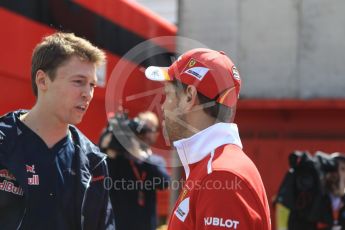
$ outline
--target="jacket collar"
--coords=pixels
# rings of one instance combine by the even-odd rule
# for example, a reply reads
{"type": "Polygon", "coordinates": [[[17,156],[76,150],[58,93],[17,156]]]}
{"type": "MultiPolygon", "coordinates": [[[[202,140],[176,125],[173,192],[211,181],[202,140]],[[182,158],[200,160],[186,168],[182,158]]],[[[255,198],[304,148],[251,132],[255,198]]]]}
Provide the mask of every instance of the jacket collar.
{"type": "MultiPolygon", "coordinates": [[[[19,128],[17,123],[17,119],[20,115],[29,112],[26,110],[19,110],[7,114],[1,117],[0,118],[0,126],[1,130],[0,137],[0,159],[9,157],[9,155],[13,155],[13,149],[16,145],[16,141],[22,132],[19,128]]],[[[83,165],[85,164],[91,171],[95,168],[106,159],[106,155],[100,152],[98,147],[93,144],[89,139],[74,126],[70,124],[69,129],[70,133],[71,132],[74,145],[80,149],[81,159],[83,165]]]]}
{"type": "Polygon", "coordinates": [[[233,123],[217,123],[199,132],[188,138],[182,139],[173,143],[177,150],[180,159],[185,170],[186,176],[188,178],[190,172],[189,165],[199,162],[217,148],[225,144],[234,144],[241,148],[242,148],[242,144],[240,139],[237,125],[233,123]]]}

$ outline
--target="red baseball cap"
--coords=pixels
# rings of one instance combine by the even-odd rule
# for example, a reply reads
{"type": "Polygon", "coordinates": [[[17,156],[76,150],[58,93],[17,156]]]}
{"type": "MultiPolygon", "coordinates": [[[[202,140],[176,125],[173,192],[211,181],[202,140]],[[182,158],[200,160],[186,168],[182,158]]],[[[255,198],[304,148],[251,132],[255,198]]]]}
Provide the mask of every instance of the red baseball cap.
{"type": "Polygon", "coordinates": [[[193,49],[183,54],[169,67],[163,67],[151,66],[146,69],[145,76],[149,79],[155,81],[171,81],[178,80],[187,85],[194,85],[199,93],[219,103],[229,107],[236,105],[240,90],[241,85],[241,81],[239,73],[234,64],[226,55],[223,51],[218,51],[202,48],[196,48],[198,49],[193,49]]]}

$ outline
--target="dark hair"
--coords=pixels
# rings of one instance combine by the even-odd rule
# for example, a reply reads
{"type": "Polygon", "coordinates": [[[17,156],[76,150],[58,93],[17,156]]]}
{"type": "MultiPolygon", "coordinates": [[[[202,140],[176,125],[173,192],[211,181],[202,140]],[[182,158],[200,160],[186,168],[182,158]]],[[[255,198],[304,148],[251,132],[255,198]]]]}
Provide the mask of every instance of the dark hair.
{"type": "MultiPolygon", "coordinates": [[[[211,99],[205,96],[199,92],[197,92],[198,100],[199,98],[200,105],[203,105],[203,111],[207,114],[213,118],[214,118],[219,122],[230,122],[235,114],[236,109],[234,105],[234,107],[228,107],[217,102],[216,101],[217,97],[213,99],[211,99]]],[[[187,85],[179,81],[174,81],[172,82],[176,90],[176,94],[177,98],[179,98],[179,94],[181,90],[185,91],[187,87],[187,85]]]]}
{"type": "Polygon", "coordinates": [[[32,88],[35,96],[37,96],[36,74],[38,70],[42,70],[48,74],[49,78],[53,81],[55,78],[55,73],[56,69],[60,66],[67,60],[74,55],[79,57],[83,60],[88,61],[94,63],[98,65],[105,61],[105,53],[101,50],[94,46],[87,40],[76,36],[72,33],[57,32],[51,35],[44,37],[42,40],[35,48],[32,55],[31,74],[32,84],[32,88]]]}

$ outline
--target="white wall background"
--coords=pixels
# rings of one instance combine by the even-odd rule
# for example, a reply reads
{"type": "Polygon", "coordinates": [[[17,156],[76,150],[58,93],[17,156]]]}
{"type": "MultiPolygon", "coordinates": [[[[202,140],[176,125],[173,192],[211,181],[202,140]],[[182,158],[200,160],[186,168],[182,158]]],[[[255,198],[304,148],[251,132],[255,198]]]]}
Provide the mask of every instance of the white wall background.
{"type": "MultiPolygon", "coordinates": [[[[345,0],[217,0],[213,1],[205,0],[180,0],[178,16],[179,35],[197,40],[214,49],[223,50],[228,53],[239,68],[243,82],[242,97],[255,98],[345,98],[345,0]]],[[[179,46],[184,47],[184,45],[178,43],[179,46]]]]}
{"type": "Polygon", "coordinates": [[[137,2],[147,8],[148,8],[165,19],[171,23],[176,24],[177,22],[178,1],[179,0],[136,0],[136,2],[137,2]]]}

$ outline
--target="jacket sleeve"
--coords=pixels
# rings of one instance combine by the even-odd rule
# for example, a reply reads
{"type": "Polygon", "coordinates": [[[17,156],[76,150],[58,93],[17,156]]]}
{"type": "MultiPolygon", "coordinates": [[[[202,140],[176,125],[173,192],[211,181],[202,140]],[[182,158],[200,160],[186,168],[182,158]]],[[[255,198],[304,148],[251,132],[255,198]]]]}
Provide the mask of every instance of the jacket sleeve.
{"type": "Polygon", "coordinates": [[[5,127],[6,124],[2,122],[3,117],[0,117],[0,164],[1,162],[5,156],[5,153],[8,152],[7,149],[8,148],[10,147],[8,145],[9,141],[4,141],[6,140],[5,127]]]}
{"type": "Polygon", "coordinates": [[[170,177],[167,171],[166,166],[164,159],[158,156],[154,156],[148,164],[148,166],[146,170],[148,171],[149,179],[152,180],[154,188],[157,189],[166,189],[169,185],[170,181],[170,177]]]}
{"type": "Polygon", "coordinates": [[[88,199],[84,208],[84,230],[115,230],[115,220],[113,211],[109,196],[109,191],[105,183],[108,177],[108,171],[106,161],[102,161],[92,172],[92,178],[90,182],[90,187],[88,188],[87,195],[86,199],[88,199]]]}
{"type": "Polygon", "coordinates": [[[245,230],[269,230],[271,225],[267,223],[267,214],[264,210],[256,194],[245,182],[235,175],[229,172],[221,171],[214,171],[205,178],[200,184],[199,190],[195,199],[195,209],[196,229],[203,230],[210,230],[223,228],[245,230]]]}

